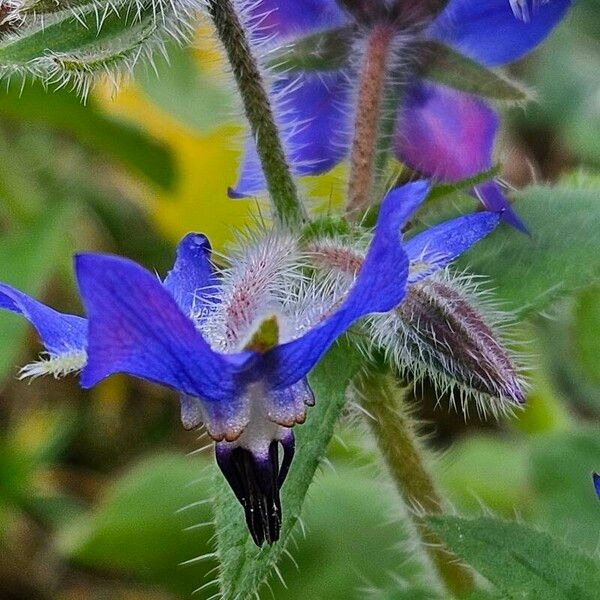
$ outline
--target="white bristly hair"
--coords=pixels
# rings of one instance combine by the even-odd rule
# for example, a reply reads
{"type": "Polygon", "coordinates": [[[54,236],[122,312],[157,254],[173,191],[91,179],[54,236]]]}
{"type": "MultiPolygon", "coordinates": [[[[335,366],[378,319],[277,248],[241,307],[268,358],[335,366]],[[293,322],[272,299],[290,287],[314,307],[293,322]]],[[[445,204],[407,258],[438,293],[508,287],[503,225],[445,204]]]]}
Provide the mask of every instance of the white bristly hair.
{"type": "Polygon", "coordinates": [[[81,371],[87,362],[87,353],[83,350],[73,350],[58,355],[54,354],[41,355],[40,360],[23,366],[19,373],[19,379],[34,379],[41,376],[50,375],[57,379],[67,375],[77,373],[81,371]]]}
{"type": "Polygon", "coordinates": [[[84,99],[88,94],[91,86],[96,79],[104,77],[116,87],[133,69],[140,60],[147,60],[153,68],[152,58],[157,51],[166,56],[165,41],[170,38],[182,42],[190,40],[193,30],[193,17],[201,5],[201,0],[93,0],[74,6],[62,6],[58,1],[55,8],[36,0],[13,0],[15,26],[1,41],[7,44],[24,36],[34,34],[65,18],[81,23],[81,27],[88,27],[90,19],[94,21],[97,31],[101,31],[108,17],[116,15],[128,20],[129,26],[118,39],[70,52],[50,52],[24,64],[5,65],[0,70],[0,77],[10,80],[14,77],[20,78],[23,86],[28,75],[41,79],[42,84],[75,89],[84,99]]]}

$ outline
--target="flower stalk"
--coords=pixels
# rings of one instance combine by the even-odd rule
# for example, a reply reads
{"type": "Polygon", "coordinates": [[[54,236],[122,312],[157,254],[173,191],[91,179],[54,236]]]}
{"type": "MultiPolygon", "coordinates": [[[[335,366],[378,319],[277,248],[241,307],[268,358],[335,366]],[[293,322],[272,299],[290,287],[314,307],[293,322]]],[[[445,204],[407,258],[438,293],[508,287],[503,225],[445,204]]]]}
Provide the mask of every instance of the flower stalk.
{"type": "Polygon", "coordinates": [[[424,516],[443,513],[443,503],[441,497],[427,468],[420,442],[415,431],[415,425],[404,402],[406,390],[399,387],[392,376],[379,373],[372,373],[359,378],[356,385],[363,407],[372,417],[368,421],[390,473],[400,494],[408,507],[418,536],[426,552],[436,569],[440,580],[449,593],[456,597],[464,597],[472,591],[474,583],[473,576],[470,570],[459,562],[458,558],[444,547],[442,540],[428,527],[424,516]]]}
{"type": "Polygon", "coordinates": [[[278,222],[292,229],[298,229],[306,220],[305,211],[299,199],[296,186],[286,159],[280,135],[275,122],[271,106],[257,62],[253,54],[248,37],[231,0],[208,0],[207,9],[215,26],[218,35],[226,51],[243,103],[244,107],[256,144],[258,155],[262,165],[275,217],[278,222]]]}
{"type": "Polygon", "coordinates": [[[394,33],[393,26],[382,22],[373,26],[367,38],[360,77],[354,134],[351,152],[351,162],[348,191],[348,200],[346,210],[348,218],[353,219],[368,207],[374,179],[382,110],[386,93],[387,70],[394,33]]]}

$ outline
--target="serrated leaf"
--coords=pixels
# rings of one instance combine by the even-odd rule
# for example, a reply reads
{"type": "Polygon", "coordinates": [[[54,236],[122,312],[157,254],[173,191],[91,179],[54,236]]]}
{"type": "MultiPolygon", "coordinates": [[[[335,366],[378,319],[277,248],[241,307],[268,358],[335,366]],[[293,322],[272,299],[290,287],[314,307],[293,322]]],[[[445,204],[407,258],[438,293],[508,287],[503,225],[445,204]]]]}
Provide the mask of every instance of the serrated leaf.
{"type": "Polygon", "coordinates": [[[597,558],[583,554],[546,534],[515,522],[505,522],[486,517],[470,520],[452,516],[432,516],[427,519],[429,524],[450,549],[498,587],[506,598],[528,600],[592,600],[598,597],[600,586],[600,563],[597,558]]]}
{"type": "MultiPolygon", "coordinates": [[[[0,280],[10,284],[31,295],[38,296],[54,269],[63,263],[71,250],[71,242],[65,233],[71,229],[75,216],[74,207],[70,205],[54,206],[37,220],[29,224],[26,229],[7,236],[0,240],[0,280]]],[[[27,329],[27,323],[23,317],[2,311],[0,315],[0,339],[11,341],[0,345],[0,379],[15,368],[21,347],[20,343],[27,329]]]]}
{"type": "Polygon", "coordinates": [[[497,100],[516,102],[523,102],[530,99],[530,95],[523,86],[511,80],[507,77],[489,69],[469,58],[440,43],[428,42],[427,47],[429,58],[421,72],[422,76],[434,81],[459,90],[497,100]]]}
{"type": "Polygon", "coordinates": [[[564,187],[534,186],[516,193],[514,208],[531,230],[531,237],[503,225],[459,259],[458,264],[474,273],[488,276],[496,295],[504,306],[522,314],[543,310],[559,297],[571,294],[599,280],[600,276],[600,205],[597,191],[590,189],[577,189],[564,187]]]}
{"type": "Polygon", "coordinates": [[[353,43],[353,26],[346,26],[312,34],[294,41],[272,51],[267,58],[267,64],[272,70],[285,72],[294,71],[328,71],[341,68],[349,58],[353,43]]]}
{"type": "Polygon", "coordinates": [[[215,523],[217,534],[217,552],[221,564],[220,581],[223,600],[250,597],[267,578],[283,554],[292,532],[298,520],[307,492],[333,433],[334,428],[344,404],[346,387],[359,368],[359,355],[348,343],[340,342],[329,352],[310,376],[310,382],[316,398],[316,405],[309,410],[307,422],[296,429],[296,455],[287,480],[282,489],[283,523],[280,542],[258,549],[251,540],[247,531],[241,507],[220,475],[216,486],[215,523]]]}

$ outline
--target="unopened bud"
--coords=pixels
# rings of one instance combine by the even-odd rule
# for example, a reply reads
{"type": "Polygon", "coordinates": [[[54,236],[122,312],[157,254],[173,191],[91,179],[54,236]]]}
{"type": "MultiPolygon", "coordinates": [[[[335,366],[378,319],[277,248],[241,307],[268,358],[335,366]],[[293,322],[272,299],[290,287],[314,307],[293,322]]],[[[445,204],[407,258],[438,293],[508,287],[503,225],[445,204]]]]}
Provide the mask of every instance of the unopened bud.
{"type": "Polygon", "coordinates": [[[523,382],[509,352],[503,344],[491,317],[482,310],[474,292],[465,281],[445,274],[432,277],[422,283],[410,286],[403,304],[392,313],[373,319],[372,328],[375,341],[392,359],[403,373],[416,380],[428,378],[442,391],[457,389],[463,410],[467,410],[466,399],[471,396],[476,400],[478,409],[483,413],[490,411],[495,414],[509,411],[524,402],[523,382]]]}

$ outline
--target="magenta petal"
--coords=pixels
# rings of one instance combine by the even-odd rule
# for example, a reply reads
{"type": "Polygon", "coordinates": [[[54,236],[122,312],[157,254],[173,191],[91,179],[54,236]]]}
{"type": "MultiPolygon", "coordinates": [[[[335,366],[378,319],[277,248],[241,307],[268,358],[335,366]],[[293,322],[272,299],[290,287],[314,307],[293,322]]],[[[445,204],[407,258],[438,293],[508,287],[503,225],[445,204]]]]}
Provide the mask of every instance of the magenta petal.
{"type": "Polygon", "coordinates": [[[426,176],[448,182],[456,181],[470,177],[491,168],[494,140],[498,127],[498,118],[495,112],[483,101],[471,95],[442,86],[420,82],[412,85],[408,91],[403,105],[400,109],[394,143],[394,149],[400,160],[426,176]]]}

